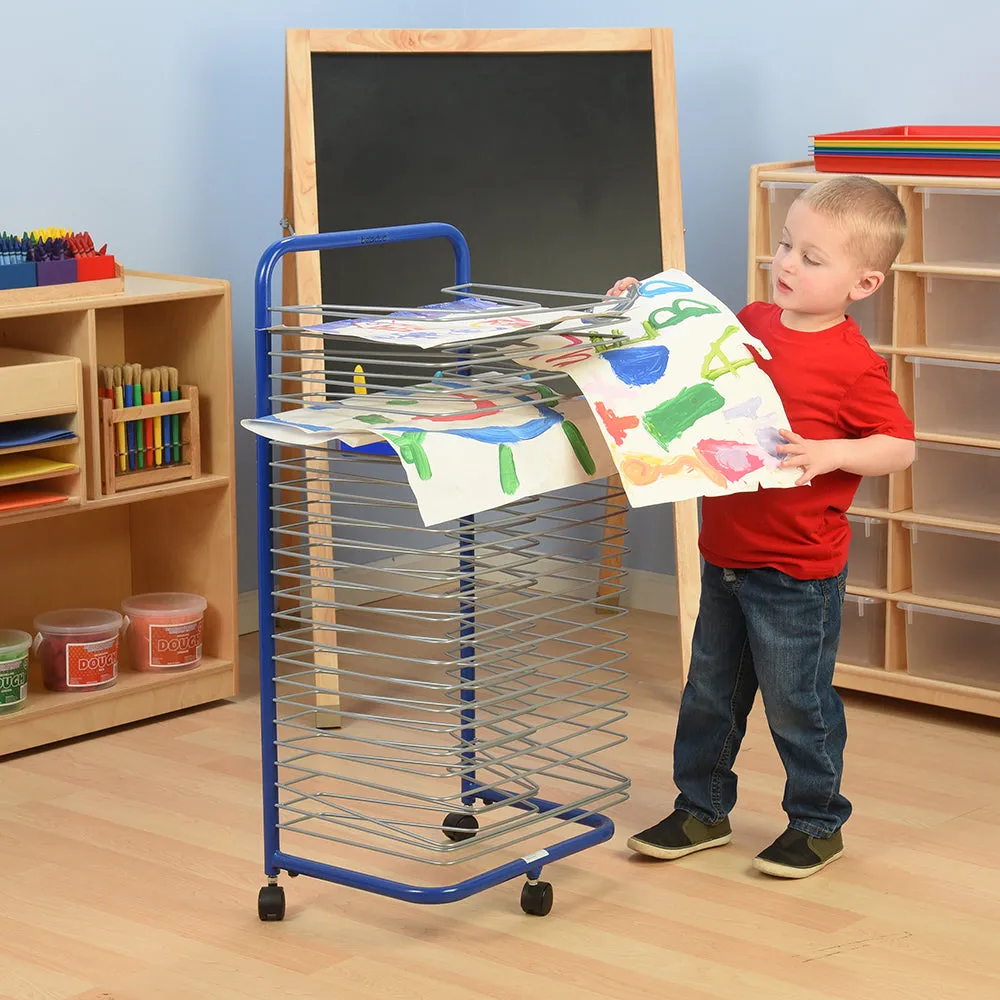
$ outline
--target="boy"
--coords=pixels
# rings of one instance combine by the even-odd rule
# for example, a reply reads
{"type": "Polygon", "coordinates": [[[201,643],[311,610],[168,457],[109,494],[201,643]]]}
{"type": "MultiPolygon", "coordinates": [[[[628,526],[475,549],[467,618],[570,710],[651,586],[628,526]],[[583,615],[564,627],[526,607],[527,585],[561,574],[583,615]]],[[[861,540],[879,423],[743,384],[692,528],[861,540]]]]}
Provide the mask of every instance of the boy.
{"type": "MultiPolygon", "coordinates": [[[[771,876],[801,878],[821,870],[844,853],[841,829],[852,808],[840,791],[846,733],[843,704],[832,683],[840,632],[850,531],[845,515],[862,477],[905,470],[914,459],[913,428],[890,385],[887,364],[869,346],[845,308],[873,294],[882,284],[905,238],[906,214],[892,191],[873,180],[853,176],[826,179],[805,190],[791,206],[771,270],[774,303],[751,302],[737,319],[770,350],[771,361],[754,354],[782,399],[792,430],[781,430],[783,465],[802,469],[796,486],[703,498],[700,550],[705,562],[690,668],[680,707],[674,749],[675,809],[666,819],[628,839],[630,849],[658,859],[674,859],[731,841],[729,815],[737,799],[737,778],[733,768],[758,686],[770,729],[787,775],[782,805],[789,827],[753,860],[754,867],[771,876]]],[[[636,280],[624,278],[609,291],[619,295],[636,280]]]]}

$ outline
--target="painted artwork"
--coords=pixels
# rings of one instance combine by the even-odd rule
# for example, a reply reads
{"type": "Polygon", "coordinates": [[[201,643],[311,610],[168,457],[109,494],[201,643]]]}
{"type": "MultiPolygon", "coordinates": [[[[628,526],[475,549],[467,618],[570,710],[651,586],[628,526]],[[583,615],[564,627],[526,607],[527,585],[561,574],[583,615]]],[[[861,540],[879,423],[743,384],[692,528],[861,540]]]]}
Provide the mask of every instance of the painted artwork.
{"type": "Polygon", "coordinates": [[[556,325],[577,315],[573,309],[526,310],[500,306],[487,300],[472,297],[426,307],[416,310],[398,311],[369,318],[351,318],[315,325],[308,330],[382,343],[429,349],[445,345],[472,342],[486,338],[510,336],[556,325]],[[469,311],[488,311],[488,315],[470,316],[469,311]]]}
{"type": "Polygon", "coordinates": [[[523,378],[496,373],[471,380],[440,376],[423,385],[353,396],[241,422],[244,427],[273,440],[308,446],[339,440],[353,447],[385,440],[399,456],[426,525],[502,506],[510,501],[618,473],[632,506],[643,507],[709,495],[794,486],[801,470],[780,468],[779,429],[789,425],[779,396],[750,349],[766,360],[767,350],[741,326],[729,308],[681,270],[669,270],[641,282],[621,298],[607,298],[583,308],[459,318],[450,308],[442,325],[422,314],[336,322],[321,327],[337,334],[410,345],[430,346],[522,332],[499,350],[525,371],[523,378]],[[561,372],[573,380],[582,395],[570,398],[532,380],[531,372],[561,372]]]}
{"type": "Polygon", "coordinates": [[[399,456],[425,525],[434,525],[468,514],[498,508],[511,501],[614,474],[615,469],[590,408],[582,398],[560,399],[546,386],[522,385],[507,378],[492,385],[479,379],[474,390],[464,381],[438,378],[431,383],[393,391],[355,396],[333,403],[280,412],[269,417],[241,421],[245,428],[276,441],[310,447],[338,439],[353,447],[385,440],[399,456]]]}
{"type": "Polygon", "coordinates": [[[748,348],[750,344],[763,359],[770,357],[762,344],[748,334],[724,304],[682,271],[670,270],[639,283],[615,306],[620,320],[596,338],[580,331],[578,322],[574,332],[553,332],[525,338],[539,349],[537,353],[511,352],[511,358],[529,370],[561,371],[573,379],[592,408],[632,506],[637,507],[729,492],[793,487],[800,470],[780,468],[779,429],[788,425],[780,397],[748,348]]]}

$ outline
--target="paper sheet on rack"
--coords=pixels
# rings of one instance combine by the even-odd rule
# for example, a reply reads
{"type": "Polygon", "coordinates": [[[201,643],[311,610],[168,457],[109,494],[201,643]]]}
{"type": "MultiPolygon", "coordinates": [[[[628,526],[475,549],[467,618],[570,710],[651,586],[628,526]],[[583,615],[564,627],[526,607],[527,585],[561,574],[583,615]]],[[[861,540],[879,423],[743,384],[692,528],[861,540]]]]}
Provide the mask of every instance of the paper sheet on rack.
{"type": "MultiPolygon", "coordinates": [[[[483,316],[464,316],[460,313],[483,309],[489,305],[481,300],[458,300],[452,303],[428,307],[420,312],[401,311],[375,318],[347,319],[316,325],[308,330],[390,344],[411,346],[423,349],[521,333],[552,326],[578,315],[571,309],[556,309],[483,316]],[[441,312],[441,318],[434,319],[430,313],[441,312]]],[[[499,310],[498,306],[492,304],[492,310],[499,310]]]]}
{"type": "MultiPolygon", "coordinates": [[[[540,311],[522,316],[525,337],[506,349],[511,359],[528,370],[561,371],[574,380],[585,399],[546,399],[551,390],[501,383],[469,389],[469,382],[441,380],[418,388],[355,396],[332,404],[317,404],[241,423],[251,431],[275,440],[306,445],[339,440],[353,446],[385,439],[400,456],[426,525],[497,507],[516,499],[606,476],[617,470],[632,506],[640,507],[709,495],[794,486],[800,470],[780,468],[779,429],[789,425],[780,398],[748,346],[767,358],[765,347],[749,335],[722,302],[681,270],[669,270],[645,280],[623,300],[604,302],[585,311],[555,311],[544,319],[557,325],[539,333],[540,311]],[[427,398],[437,393],[440,403],[428,405],[427,398]],[[588,319],[601,321],[588,333],[588,319]]],[[[432,325],[423,317],[339,322],[323,326],[339,335],[421,346],[468,341],[517,329],[516,315],[482,330],[473,318],[432,325]]]]}
{"type": "Polygon", "coordinates": [[[781,467],[779,429],[789,426],[781,398],[747,346],[751,345],[764,360],[770,357],[762,344],[748,334],[725,305],[683,271],[669,270],[645,280],[633,291],[611,332],[623,338],[609,343],[607,327],[595,344],[575,324],[573,333],[552,332],[525,339],[539,348],[536,354],[517,353],[511,357],[526,368],[565,372],[576,383],[592,408],[632,506],[638,507],[699,497],[769,488],[793,488],[801,470],[781,467]]]}
{"type": "Polygon", "coordinates": [[[584,399],[553,400],[534,387],[503,384],[471,392],[466,383],[437,379],[432,383],[390,393],[368,393],[323,406],[312,406],[281,412],[265,418],[242,420],[242,425],[255,433],[282,443],[310,446],[338,439],[353,447],[384,439],[398,453],[426,526],[502,506],[514,500],[611,475],[616,471],[592,413],[584,399]]]}

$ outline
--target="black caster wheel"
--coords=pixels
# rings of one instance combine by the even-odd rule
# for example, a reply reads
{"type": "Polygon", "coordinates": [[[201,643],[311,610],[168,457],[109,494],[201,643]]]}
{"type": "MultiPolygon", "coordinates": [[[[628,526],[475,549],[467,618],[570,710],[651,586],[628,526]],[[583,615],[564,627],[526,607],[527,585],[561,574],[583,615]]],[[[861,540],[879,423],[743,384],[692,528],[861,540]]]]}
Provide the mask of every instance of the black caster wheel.
{"type": "Polygon", "coordinates": [[[446,837],[454,842],[460,842],[474,837],[479,828],[478,821],[474,815],[463,813],[451,813],[446,816],[443,822],[443,831],[446,837]]]}
{"type": "Polygon", "coordinates": [[[550,883],[542,881],[536,882],[526,882],[522,888],[520,900],[521,907],[524,912],[531,915],[542,916],[548,915],[553,905],[553,891],[550,883]]]}
{"type": "Polygon", "coordinates": [[[277,885],[267,885],[260,889],[258,897],[258,916],[261,921],[279,921],[283,919],[285,914],[285,898],[284,889],[277,885]]]}

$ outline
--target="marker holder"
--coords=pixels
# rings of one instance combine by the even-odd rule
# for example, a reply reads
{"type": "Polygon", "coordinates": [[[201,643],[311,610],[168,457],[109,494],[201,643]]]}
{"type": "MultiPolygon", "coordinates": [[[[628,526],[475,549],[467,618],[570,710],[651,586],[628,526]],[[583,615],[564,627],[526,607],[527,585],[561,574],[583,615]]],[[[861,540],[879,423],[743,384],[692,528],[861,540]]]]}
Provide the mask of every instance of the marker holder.
{"type": "MultiPolygon", "coordinates": [[[[186,385],[180,387],[181,398],[175,401],[116,409],[110,399],[100,398],[100,414],[103,493],[108,496],[127,490],[158,485],[190,478],[198,478],[201,474],[199,403],[198,388],[186,385]],[[116,425],[120,423],[135,423],[138,430],[144,427],[144,421],[174,414],[180,414],[180,462],[140,467],[120,469],[117,442],[116,425]]],[[[142,452],[147,450],[143,444],[142,452]]]]}

